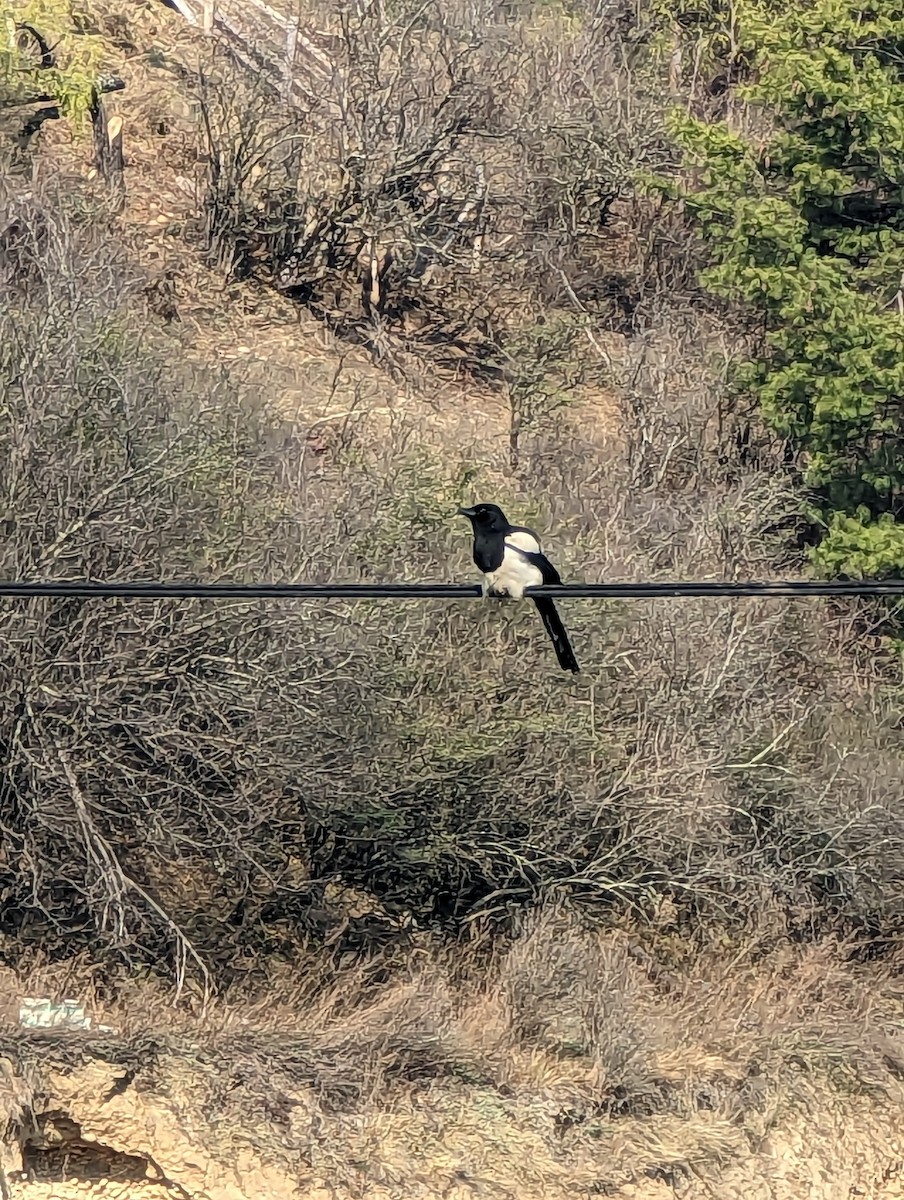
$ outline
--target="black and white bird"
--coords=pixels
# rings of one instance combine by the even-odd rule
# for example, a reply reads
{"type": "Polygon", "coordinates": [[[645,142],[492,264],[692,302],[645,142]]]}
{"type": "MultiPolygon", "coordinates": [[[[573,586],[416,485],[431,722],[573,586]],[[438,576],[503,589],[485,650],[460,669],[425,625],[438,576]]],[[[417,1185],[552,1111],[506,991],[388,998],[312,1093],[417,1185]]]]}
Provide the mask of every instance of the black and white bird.
{"type": "MultiPolygon", "coordinates": [[[[484,576],[484,596],[506,596],[521,600],[527,587],[562,584],[559,573],[542,551],[537,533],[526,527],[512,526],[498,505],[481,503],[469,508],[459,508],[459,514],[470,519],[473,531],[473,560],[484,576]]],[[[579,667],[566,630],[553,600],[547,597],[531,597],[541,616],[546,630],[553,644],[559,664],[563,669],[578,673],[579,667]]]]}

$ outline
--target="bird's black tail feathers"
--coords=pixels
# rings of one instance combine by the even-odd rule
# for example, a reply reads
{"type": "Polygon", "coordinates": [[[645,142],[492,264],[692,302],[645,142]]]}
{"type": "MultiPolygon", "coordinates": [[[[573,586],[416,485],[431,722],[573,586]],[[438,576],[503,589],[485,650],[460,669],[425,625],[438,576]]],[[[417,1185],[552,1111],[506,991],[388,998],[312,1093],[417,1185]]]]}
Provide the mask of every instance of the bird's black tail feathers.
{"type": "Polygon", "coordinates": [[[540,614],[547,632],[554,646],[559,664],[563,669],[577,674],[580,670],[566,630],[553,600],[549,598],[544,597],[533,599],[540,614]]]}

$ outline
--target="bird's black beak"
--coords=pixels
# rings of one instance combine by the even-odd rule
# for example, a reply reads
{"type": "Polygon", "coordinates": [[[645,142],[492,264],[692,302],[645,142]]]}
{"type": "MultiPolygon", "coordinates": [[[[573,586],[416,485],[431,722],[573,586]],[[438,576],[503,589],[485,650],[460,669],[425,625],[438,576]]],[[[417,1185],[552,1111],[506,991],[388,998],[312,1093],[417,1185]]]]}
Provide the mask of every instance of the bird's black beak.
{"type": "Polygon", "coordinates": [[[469,519],[473,519],[476,514],[476,510],[472,508],[459,507],[458,511],[458,515],[461,515],[469,519]]]}

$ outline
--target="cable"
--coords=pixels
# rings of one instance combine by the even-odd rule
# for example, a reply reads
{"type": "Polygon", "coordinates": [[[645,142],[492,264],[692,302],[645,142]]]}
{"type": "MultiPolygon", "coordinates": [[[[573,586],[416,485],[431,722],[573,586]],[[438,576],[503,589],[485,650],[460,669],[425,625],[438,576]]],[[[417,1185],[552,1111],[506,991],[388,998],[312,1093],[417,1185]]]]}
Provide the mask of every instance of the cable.
{"type": "MultiPolygon", "coordinates": [[[[414,599],[474,599],[483,596],[480,584],[429,583],[375,584],[358,583],[302,584],[183,583],[144,582],[102,583],[75,581],[44,582],[0,581],[0,597],[32,598],[47,597],[93,599],[414,599]]],[[[879,581],[778,581],[735,583],[721,582],[623,583],[582,583],[531,588],[526,592],[530,596],[549,596],[558,598],[623,599],[642,599],[700,597],[904,596],[904,578],[879,581]]]]}
{"type": "Polygon", "coordinates": [[[206,598],[277,599],[350,599],[373,598],[405,599],[426,597],[458,599],[480,597],[481,585],[437,584],[315,584],[167,583],[147,582],[121,583],[0,581],[0,597],[48,597],[164,599],[206,598]]]}

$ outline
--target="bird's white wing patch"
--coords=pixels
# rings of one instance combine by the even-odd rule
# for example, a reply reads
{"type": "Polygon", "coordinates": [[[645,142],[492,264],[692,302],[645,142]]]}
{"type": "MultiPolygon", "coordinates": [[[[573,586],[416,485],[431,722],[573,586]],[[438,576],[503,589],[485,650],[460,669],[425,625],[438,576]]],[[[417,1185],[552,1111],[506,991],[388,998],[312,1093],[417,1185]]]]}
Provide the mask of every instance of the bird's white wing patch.
{"type": "Polygon", "coordinates": [[[537,539],[527,531],[519,530],[507,534],[505,540],[506,544],[512,545],[518,549],[533,553],[540,552],[540,545],[537,539]]]}

